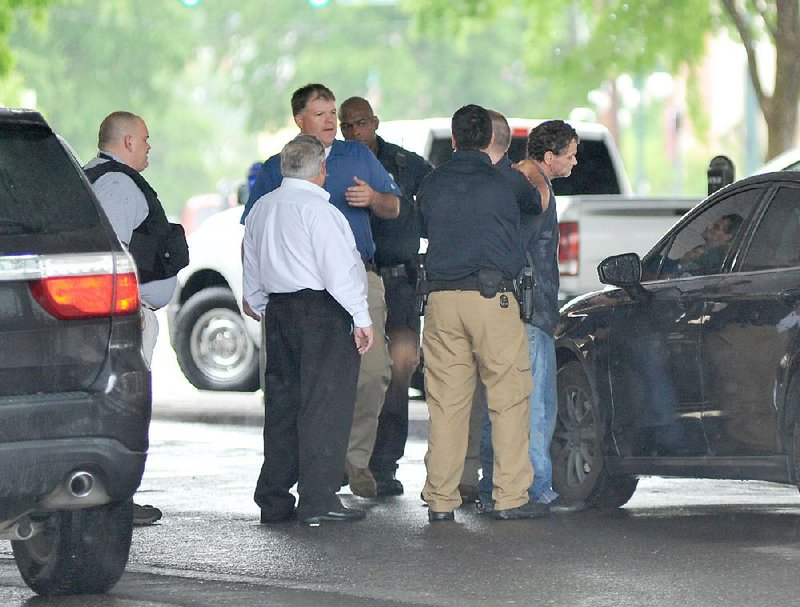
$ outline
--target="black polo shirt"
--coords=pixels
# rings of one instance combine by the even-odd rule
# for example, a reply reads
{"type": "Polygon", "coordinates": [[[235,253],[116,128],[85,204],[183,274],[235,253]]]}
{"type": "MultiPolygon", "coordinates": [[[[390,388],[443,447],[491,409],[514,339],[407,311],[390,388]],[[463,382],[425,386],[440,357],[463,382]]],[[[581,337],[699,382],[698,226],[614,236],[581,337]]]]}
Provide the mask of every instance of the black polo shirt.
{"type": "Polygon", "coordinates": [[[455,280],[473,275],[482,269],[500,269],[507,280],[515,278],[524,264],[525,257],[520,231],[520,212],[517,197],[509,179],[493,166],[488,156],[484,152],[457,150],[450,161],[433,170],[424,181],[417,195],[422,221],[422,232],[429,240],[426,265],[429,280],[455,280]]]}

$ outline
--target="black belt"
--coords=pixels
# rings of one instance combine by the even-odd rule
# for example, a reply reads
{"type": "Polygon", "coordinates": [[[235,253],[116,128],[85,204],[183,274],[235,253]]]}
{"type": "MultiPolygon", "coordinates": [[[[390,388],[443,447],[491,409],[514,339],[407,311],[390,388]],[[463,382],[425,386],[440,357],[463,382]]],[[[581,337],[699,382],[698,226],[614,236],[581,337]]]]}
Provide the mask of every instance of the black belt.
{"type": "Polygon", "coordinates": [[[408,275],[406,264],[400,264],[392,266],[384,266],[379,269],[378,272],[381,277],[385,279],[388,278],[407,277],[408,275]]]}
{"type": "MultiPolygon", "coordinates": [[[[451,291],[455,290],[474,291],[480,291],[480,287],[477,276],[474,275],[455,280],[428,280],[429,292],[440,291],[451,291]]],[[[505,279],[503,279],[500,284],[499,292],[509,292],[513,291],[513,281],[505,279]]]]}

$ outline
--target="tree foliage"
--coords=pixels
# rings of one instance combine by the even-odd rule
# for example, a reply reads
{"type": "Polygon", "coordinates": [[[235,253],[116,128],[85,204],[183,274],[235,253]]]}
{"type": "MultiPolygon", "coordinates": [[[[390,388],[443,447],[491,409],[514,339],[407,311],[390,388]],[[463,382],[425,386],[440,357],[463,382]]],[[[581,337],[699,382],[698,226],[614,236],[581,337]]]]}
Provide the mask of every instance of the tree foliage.
{"type": "Polygon", "coordinates": [[[15,13],[20,10],[25,9],[26,13],[35,18],[41,18],[41,10],[51,2],[51,0],[0,0],[0,77],[6,75],[10,70],[13,64],[11,50],[9,44],[9,38],[15,22],[15,13]]]}
{"type": "Polygon", "coordinates": [[[177,0],[62,0],[52,5],[43,24],[21,16],[12,39],[17,62],[16,71],[0,84],[0,104],[16,97],[8,89],[36,91],[37,106],[85,160],[94,153],[97,125],[107,113],[119,108],[134,111],[147,120],[153,145],[147,176],[173,211],[191,194],[214,190],[221,177],[244,177],[246,169],[256,157],[255,134],[291,124],[289,98],[293,89],[317,80],[330,86],[341,100],[352,95],[369,96],[383,120],[448,115],[465,102],[475,102],[498,108],[510,115],[545,116],[560,110],[555,97],[542,95],[543,80],[528,76],[517,45],[525,30],[524,22],[511,22],[503,30],[479,28],[456,37],[424,34],[412,28],[413,17],[398,5],[334,0],[324,8],[314,9],[303,0],[252,1],[235,3],[204,1],[189,9],[177,0]]]}
{"type": "Polygon", "coordinates": [[[254,138],[243,133],[239,114],[227,106],[227,88],[216,79],[199,51],[203,42],[196,15],[176,0],[168,2],[161,0],[62,0],[51,7],[42,23],[20,18],[12,38],[16,62],[15,86],[35,91],[37,107],[85,161],[96,152],[97,130],[102,119],[113,110],[125,109],[141,115],[149,126],[152,148],[147,176],[170,211],[176,212],[191,194],[217,190],[217,182],[224,176],[244,176],[242,154],[251,159],[255,154],[254,138]]]}
{"type": "Polygon", "coordinates": [[[98,123],[110,110],[127,109],[142,115],[149,125],[153,147],[147,176],[174,212],[192,194],[215,190],[221,177],[242,178],[256,155],[256,133],[292,124],[288,99],[293,89],[313,80],[328,84],[341,100],[354,94],[369,97],[382,120],[449,115],[464,103],[479,103],[519,117],[564,117],[574,106],[586,104],[586,94],[619,74],[645,75],[654,68],[676,71],[681,64],[696,62],[703,55],[705,34],[723,27],[740,32],[746,48],[754,48],[761,36],[774,39],[778,54],[779,84],[772,93],[757,81],[754,85],[772,133],[795,133],[790,100],[798,98],[790,67],[800,65],[785,45],[798,30],[787,6],[798,0],[573,0],[567,3],[544,3],[537,0],[400,0],[391,3],[366,0],[332,0],[325,8],[314,9],[304,0],[229,2],[204,1],[189,9],[177,0],[0,0],[0,104],[21,104],[23,91],[35,91],[36,105],[85,160],[94,153],[98,123]],[[9,48],[13,49],[15,66],[10,70],[9,48]]]}
{"type": "Polygon", "coordinates": [[[511,22],[502,30],[481,29],[465,33],[457,39],[446,35],[423,35],[412,28],[413,16],[394,3],[332,2],[320,10],[298,0],[294,2],[209,3],[202,6],[210,43],[216,52],[219,65],[230,68],[231,92],[235,104],[247,110],[250,128],[277,127],[290,121],[289,97],[294,89],[308,82],[324,82],[341,100],[352,95],[368,96],[373,100],[382,119],[411,118],[450,114],[463,103],[474,101],[501,108],[511,114],[536,115],[542,81],[527,76],[518,49],[518,41],[525,31],[523,22],[511,22]]]}
{"type": "Polygon", "coordinates": [[[695,65],[703,57],[707,34],[725,28],[736,33],[747,51],[749,72],[768,130],[768,158],[793,145],[797,128],[797,109],[800,93],[800,5],[796,0],[574,0],[568,3],[550,3],[537,0],[406,0],[406,5],[416,16],[420,27],[457,33],[474,26],[496,27],[505,11],[516,10],[530,25],[524,44],[525,54],[531,69],[575,82],[587,92],[625,72],[639,77],[657,69],[675,72],[683,65],[695,65]],[[774,91],[766,92],[761,75],[767,71],[756,51],[758,40],[769,40],[776,50],[774,91]]]}

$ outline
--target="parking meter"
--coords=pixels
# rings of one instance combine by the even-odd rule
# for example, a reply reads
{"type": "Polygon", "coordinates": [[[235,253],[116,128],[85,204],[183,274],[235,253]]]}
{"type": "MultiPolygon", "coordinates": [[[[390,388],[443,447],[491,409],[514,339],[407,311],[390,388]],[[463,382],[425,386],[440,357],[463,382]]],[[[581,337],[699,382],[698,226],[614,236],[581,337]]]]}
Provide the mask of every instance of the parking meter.
{"type": "Polygon", "coordinates": [[[733,183],[734,179],[735,170],[733,162],[727,156],[716,156],[710,162],[707,171],[707,178],[708,196],[725,186],[733,183]]]}

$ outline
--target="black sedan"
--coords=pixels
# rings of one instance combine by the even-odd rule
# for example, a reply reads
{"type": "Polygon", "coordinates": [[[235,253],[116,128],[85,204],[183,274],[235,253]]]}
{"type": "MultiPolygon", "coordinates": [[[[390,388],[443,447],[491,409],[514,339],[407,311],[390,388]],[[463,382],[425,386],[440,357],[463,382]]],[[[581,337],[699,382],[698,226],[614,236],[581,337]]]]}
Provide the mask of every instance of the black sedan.
{"type": "Polygon", "coordinates": [[[640,475],[733,479],[755,479],[785,483],[798,483],[800,460],[800,172],[781,172],[746,178],[715,193],[680,220],[641,260],[634,253],[609,257],[598,266],[601,281],[614,287],[576,299],[563,308],[556,338],[558,369],[558,421],[552,445],[554,488],[567,500],[583,500],[596,507],[618,507],[631,498],[640,475]]]}

